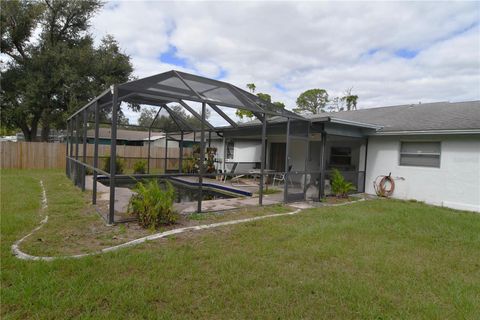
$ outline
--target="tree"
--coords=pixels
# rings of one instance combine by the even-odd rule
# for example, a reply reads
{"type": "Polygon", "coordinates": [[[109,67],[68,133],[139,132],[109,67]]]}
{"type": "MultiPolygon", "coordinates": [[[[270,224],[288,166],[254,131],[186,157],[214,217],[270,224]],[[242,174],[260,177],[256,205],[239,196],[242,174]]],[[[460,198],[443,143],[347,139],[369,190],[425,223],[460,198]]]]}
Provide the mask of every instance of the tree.
{"type": "Polygon", "coordinates": [[[138,125],[141,126],[146,127],[148,128],[152,123],[158,110],[153,109],[149,109],[143,108],[138,119],[138,125]]]}
{"type": "MultiPolygon", "coordinates": [[[[281,102],[274,102],[272,103],[272,100],[270,95],[265,93],[259,93],[255,94],[261,99],[272,104],[275,107],[275,109],[280,110],[285,108],[285,104],[281,102]]],[[[254,115],[251,111],[239,109],[237,109],[236,114],[236,115],[242,119],[245,117],[250,119],[254,117],[254,115]]],[[[251,92],[251,93],[255,93],[256,88],[255,84],[251,83],[250,83],[246,85],[247,87],[251,92]]]]}
{"type": "Polygon", "coordinates": [[[299,113],[306,113],[317,114],[325,111],[326,104],[329,102],[327,90],[323,89],[310,89],[300,94],[296,101],[297,105],[297,108],[294,108],[293,111],[299,113]]]}
{"type": "MultiPolygon", "coordinates": [[[[163,112],[161,112],[151,127],[167,131],[178,131],[179,129],[171,117],[163,112]]],[[[173,105],[175,106],[171,106],[172,111],[194,129],[201,129],[201,121],[192,115],[187,114],[182,106],[178,105],[173,105]]],[[[149,127],[152,123],[159,109],[142,109],[138,120],[138,124],[144,127],[149,127]]],[[[208,119],[211,113],[209,109],[206,109],[206,113],[205,118],[208,119]]]]}
{"type": "Polygon", "coordinates": [[[329,100],[328,106],[326,108],[328,112],[334,112],[343,111],[344,109],[344,102],[341,97],[334,97],[334,98],[329,100]]]}
{"type": "Polygon", "coordinates": [[[256,89],[256,85],[254,83],[250,83],[246,85],[249,90],[253,93],[254,93],[256,89]]]}
{"type": "MultiPolygon", "coordinates": [[[[103,6],[99,0],[70,1],[66,0],[23,1],[13,0],[1,2],[0,22],[2,26],[1,35],[1,52],[10,58],[1,72],[2,80],[1,96],[2,94],[1,117],[2,125],[11,128],[20,128],[28,142],[36,138],[38,126],[42,126],[42,138],[47,139],[50,128],[65,129],[67,115],[84,104],[114,83],[128,81],[133,70],[129,57],[120,51],[118,44],[111,36],[106,36],[98,47],[94,47],[92,38],[88,32],[90,18],[103,6]],[[35,30],[39,30],[38,38],[32,38],[35,30]]],[[[119,119],[127,120],[121,113],[119,119]]]]}
{"type": "Polygon", "coordinates": [[[357,108],[358,95],[352,95],[352,91],[353,87],[345,90],[344,96],[340,99],[346,103],[346,106],[348,111],[352,110],[356,110],[357,108]]]}

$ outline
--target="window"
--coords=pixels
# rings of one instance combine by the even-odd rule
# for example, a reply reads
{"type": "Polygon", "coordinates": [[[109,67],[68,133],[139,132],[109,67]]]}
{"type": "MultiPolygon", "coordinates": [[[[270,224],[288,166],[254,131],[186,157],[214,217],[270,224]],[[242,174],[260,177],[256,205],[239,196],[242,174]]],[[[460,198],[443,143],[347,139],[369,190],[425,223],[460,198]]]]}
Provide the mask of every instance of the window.
{"type": "Polygon", "coordinates": [[[234,142],[232,141],[228,141],[226,146],[227,150],[227,160],[233,160],[234,158],[234,142]]]}
{"type": "Polygon", "coordinates": [[[351,163],[351,148],[349,147],[333,147],[331,148],[330,159],[330,165],[337,166],[349,166],[351,163]]]}
{"type": "Polygon", "coordinates": [[[400,166],[411,166],[434,167],[440,168],[440,142],[401,142],[400,157],[400,166]]]}

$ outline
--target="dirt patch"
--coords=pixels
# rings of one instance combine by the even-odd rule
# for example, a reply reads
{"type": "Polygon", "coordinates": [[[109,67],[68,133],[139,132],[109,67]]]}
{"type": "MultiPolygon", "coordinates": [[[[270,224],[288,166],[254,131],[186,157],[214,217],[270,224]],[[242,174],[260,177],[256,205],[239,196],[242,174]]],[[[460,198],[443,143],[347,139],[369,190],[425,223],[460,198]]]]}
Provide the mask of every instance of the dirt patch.
{"type": "Polygon", "coordinates": [[[322,203],[331,204],[338,204],[350,202],[359,200],[361,198],[353,197],[340,197],[332,196],[328,196],[323,199],[322,198],[322,203]]]}
{"type": "MultiPolygon", "coordinates": [[[[253,217],[286,212],[294,210],[288,206],[278,205],[244,208],[220,212],[198,213],[187,215],[179,215],[178,221],[174,224],[155,229],[144,229],[135,222],[129,222],[108,226],[96,211],[95,206],[88,204],[90,198],[86,194],[84,207],[68,214],[53,212],[49,212],[49,221],[44,227],[35,233],[21,245],[21,250],[31,255],[44,256],[53,256],[70,255],[95,252],[107,247],[118,245],[136,239],[155,233],[180,228],[253,217]]],[[[186,241],[200,232],[188,232],[183,234],[175,235],[175,239],[186,241]]],[[[106,204],[102,201],[98,203],[101,209],[106,209],[106,204]]],[[[208,232],[218,232],[209,230],[208,232]]],[[[161,241],[170,241],[166,239],[161,241]]]]}

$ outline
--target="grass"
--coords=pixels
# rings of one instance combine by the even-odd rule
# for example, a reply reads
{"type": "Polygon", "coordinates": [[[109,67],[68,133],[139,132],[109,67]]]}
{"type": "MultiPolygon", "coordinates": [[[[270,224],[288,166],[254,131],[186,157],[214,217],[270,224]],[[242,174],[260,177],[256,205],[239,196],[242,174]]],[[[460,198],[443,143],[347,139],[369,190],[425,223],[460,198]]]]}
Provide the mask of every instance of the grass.
{"type": "MultiPolygon", "coordinates": [[[[434,207],[419,203],[388,200],[367,201],[350,205],[306,210],[295,216],[285,216],[201,232],[194,232],[107,254],[76,260],[59,260],[51,262],[20,261],[10,254],[11,244],[36,226],[40,220],[38,213],[40,194],[39,178],[44,180],[49,201],[48,212],[51,218],[46,227],[45,241],[38,241],[38,234],[31,241],[49,245],[52,230],[58,231],[64,225],[75,233],[79,231],[64,221],[70,220],[91,228],[102,228],[102,223],[86,204],[86,196],[72,186],[61,171],[3,171],[1,179],[1,319],[123,318],[152,319],[244,318],[377,319],[410,318],[444,319],[448,318],[476,319],[480,308],[480,215],[434,207]]],[[[89,236],[92,240],[99,234],[119,237],[130,233],[129,228],[119,226],[112,229],[92,231],[89,236]]],[[[78,246],[86,243],[73,236],[78,246]]],[[[70,246],[69,238],[63,240],[64,246],[70,246]]],[[[271,212],[286,210],[275,206],[271,212]]],[[[52,247],[59,251],[59,246],[52,242],[52,247]]]]}
{"type": "MultiPolygon", "coordinates": [[[[268,188],[263,190],[263,194],[266,195],[277,194],[282,192],[282,190],[277,188],[271,187],[268,188]]],[[[259,194],[259,191],[256,191],[255,194],[259,194]]]]}

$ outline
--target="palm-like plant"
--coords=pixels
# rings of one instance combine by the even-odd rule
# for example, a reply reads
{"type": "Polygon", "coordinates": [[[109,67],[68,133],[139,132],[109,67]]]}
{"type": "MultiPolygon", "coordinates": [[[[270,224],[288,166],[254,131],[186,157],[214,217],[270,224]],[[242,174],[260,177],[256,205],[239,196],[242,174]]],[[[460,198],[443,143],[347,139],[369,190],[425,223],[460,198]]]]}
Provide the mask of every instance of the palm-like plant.
{"type": "Polygon", "coordinates": [[[151,180],[145,183],[139,182],[134,189],[135,193],[130,200],[128,210],[129,213],[138,217],[140,226],[147,228],[154,228],[162,225],[166,225],[174,223],[178,217],[177,213],[174,211],[173,206],[175,198],[175,191],[171,183],[167,181],[163,190],[157,180],[151,180]]]}
{"type": "Polygon", "coordinates": [[[347,197],[348,193],[352,191],[357,190],[356,189],[353,184],[345,180],[344,178],[338,169],[333,169],[332,173],[331,182],[332,192],[338,197],[347,197]]]}

